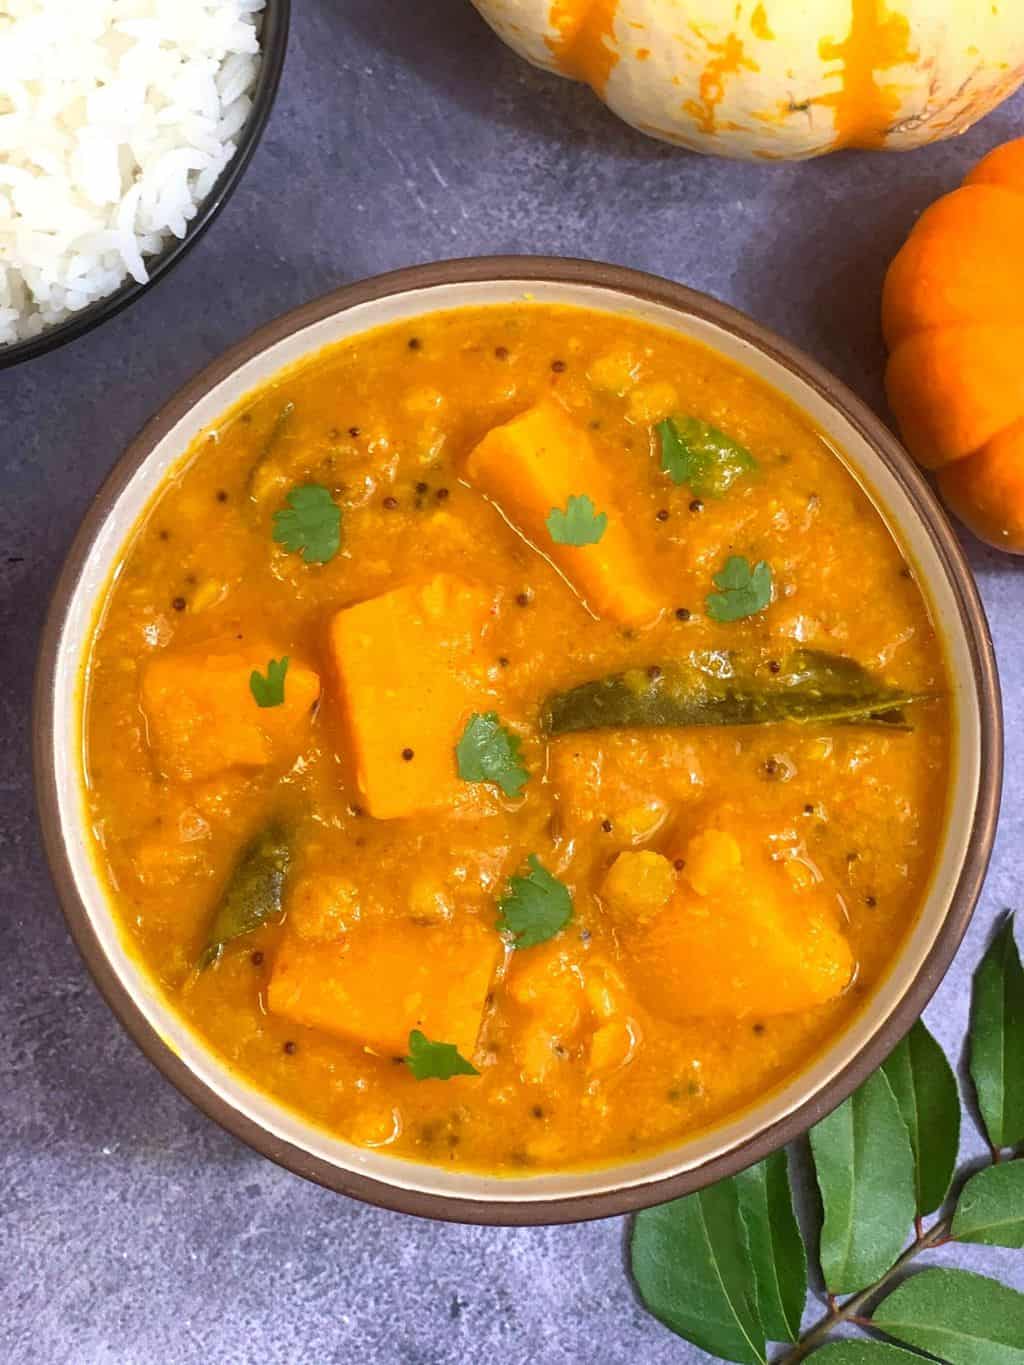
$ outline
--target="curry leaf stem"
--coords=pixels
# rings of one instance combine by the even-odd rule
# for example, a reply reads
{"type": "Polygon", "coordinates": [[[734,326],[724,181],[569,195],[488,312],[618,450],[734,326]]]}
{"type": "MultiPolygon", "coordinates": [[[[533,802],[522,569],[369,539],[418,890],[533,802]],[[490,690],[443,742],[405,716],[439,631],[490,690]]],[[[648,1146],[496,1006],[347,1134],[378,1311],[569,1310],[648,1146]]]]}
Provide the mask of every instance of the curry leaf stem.
{"type": "MultiPolygon", "coordinates": [[[[825,1340],[834,1327],[845,1321],[870,1327],[871,1323],[858,1313],[873,1297],[886,1289],[903,1268],[924,1252],[938,1249],[956,1240],[952,1234],[953,1211],[932,1224],[928,1231],[923,1231],[920,1215],[915,1220],[916,1239],[885,1274],[874,1283],[840,1304],[831,1292],[827,1297],[829,1311],[790,1349],[776,1361],[774,1365],[795,1365],[825,1340]]],[[[1005,1161],[1021,1160],[1021,1154],[1014,1152],[1008,1158],[1002,1150],[992,1148],[992,1165],[1005,1161]]]]}
{"type": "Polygon", "coordinates": [[[831,1310],[810,1329],[796,1345],[777,1361],[777,1365],[793,1365],[802,1360],[827,1337],[834,1327],[845,1321],[859,1321],[859,1312],[876,1294],[885,1289],[896,1275],[919,1255],[950,1239],[951,1214],[939,1220],[913,1243],[878,1281],[831,1310]]]}

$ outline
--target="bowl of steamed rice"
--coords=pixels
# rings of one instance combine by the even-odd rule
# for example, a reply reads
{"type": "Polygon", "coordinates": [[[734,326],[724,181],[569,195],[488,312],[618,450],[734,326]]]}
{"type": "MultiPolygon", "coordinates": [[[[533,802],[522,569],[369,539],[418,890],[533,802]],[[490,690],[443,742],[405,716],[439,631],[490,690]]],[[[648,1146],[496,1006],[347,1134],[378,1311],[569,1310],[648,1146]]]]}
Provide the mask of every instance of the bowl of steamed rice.
{"type": "Polygon", "coordinates": [[[0,9],[0,368],[40,355],[84,333],[132,302],[176,262],[214,218],[235,187],[263,131],[279,82],[287,40],[289,0],[66,0],[15,0],[0,9]]]}

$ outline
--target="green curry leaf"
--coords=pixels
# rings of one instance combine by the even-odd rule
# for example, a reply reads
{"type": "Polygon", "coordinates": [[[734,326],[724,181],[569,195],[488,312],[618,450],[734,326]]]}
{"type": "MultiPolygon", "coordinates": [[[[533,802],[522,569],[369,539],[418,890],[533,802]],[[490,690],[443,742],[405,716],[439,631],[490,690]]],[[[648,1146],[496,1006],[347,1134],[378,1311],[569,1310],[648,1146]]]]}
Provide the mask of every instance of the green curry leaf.
{"type": "Polygon", "coordinates": [[[270,824],[242,850],[215,913],[204,950],[198,962],[197,971],[201,972],[218,961],[226,945],[236,939],[254,931],[282,912],[284,886],[291,859],[291,845],[281,826],[270,824]]]}
{"type": "Polygon", "coordinates": [[[660,440],[661,468],[677,484],[685,484],[699,497],[722,497],[738,479],[757,469],[757,462],[749,450],[713,426],[694,417],[675,416],[658,423],[656,429],[660,440]]]}
{"type": "Polygon", "coordinates": [[[417,1081],[433,1079],[449,1080],[458,1075],[479,1075],[478,1070],[460,1054],[454,1044],[429,1040],[420,1030],[412,1030],[409,1036],[409,1054],[404,1060],[417,1081]]]}
{"type": "Polygon", "coordinates": [[[509,880],[507,893],[499,903],[498,929],[513,935],[516,949],[524,949],[545,942],[559,932],[569,921],[573,912],[573,902],[567,887],[544,868],[536,854],[530,854],[528,860],[530,870],[526,876],[512,876],[509,880]]]}
{"type": "Polygon", "coordinates": [[[781,1149],[736,1177],[741,1212],[748,1236],[751,1269],[753,1273],[758,1311],[765,1335],[772,1341],[797,1341],[807,1293],[807,1256],[801,1232],[794,1214],[786,1151],[781,1149]]]}
{"type": "Polygon", "coordinates": [[[980,964],[974,979],[970,1036],[970,1070],[977,1094],[978,1104],[990,1142],[997,1148],[1009,1147],[1024,1141],[1024,975],[1014,937],[1014,918],[1007,917],[980,964]]]}
{"type": "Polygon", "coordinates": [[[810,1142],[824,1210],[819,1254],[827,1288],[834,1294],[855,1293],[880,1278],[892,1266],[902,1250],[915,1213],[914,1164],[910,1139],[895,1097],[883,1071],[875,1072],[854,1094],[810,1131],[810,1142]]]}
{"type": "Polygon", "coordinates": [[[872,1320],[883,1332],[910,1346],[926,1351],[951,1365],[1024,1365],[1024,1295],[986,1277],[962,1270],[927,1269],[908,1278],[875,1309],[872,1320]]]}
{"type": "Polygon", "coordinates": [[[759,613],[770,604],[772,597],[772,570],[765,561],[759,561],[752,567],[748,559],[742,556],[730,556],[720,571],[713,576],[713,582],[720,591],[706,596],[706,609],[709,617],[718,622],[731,622],[759,613]]]}
{"type": "Polygon", "coordinates": [[[750,1249],[736,1181],[724,1180],[691,1195],[639,1213],[634,1222],[630,1244],[630,1266],[639,1294],[650,1311],[675,1333],[713,1355],[743,1365],[763,1365],[766,1359],[765,1333],[760,1321],[750,1269],[750,1249]]]}
{"type": "Polygon", "coordinates": [[[721,651],[694,652],[687,658],[604,676],[548,696],[540,709],[541,729],[552,735],[584,730],[623,728],[661,728],[777,724],[831,723],[884,725],[907,729],[903,708],[931,697],[897,690],[853,660],[826,652],[799,649],[782,661],[768,683],[758,676],[755,664],[721,651]]]}
{"type": "Polygon", "coordinates": [[[952,1224],[952,1236],[961,1241],[1013,1248],[1024,1248],[1024,1159],[1002,1163],[980,1170],[969,1179],[960,1195],[952,1224]]]}
{"type": "Polygon", "coordinates": [[[605,512],[597,513],[594,504],[588,495],[569,495],[565,511],[553,507],[546,518],[546,525],[553,541],[558,544],[577,546],[586,546],[600,541],[607,527],[608,518],[605,512]]]}
{"type": "Polygon", "coordinates": [[[290,552],[301,552],[306,563],[325,563],[332,559],[340,547],[341,511],[325,486],[311,483],[294,487],[286,496],[286,505],[275,514],[273,520],[273,539],[290,552]]]}
{"type": "Polygon", "coordinates": [[[917,1211],[920,1215],[931,1213],[942,1204],[949,1190],[959,1148],[961,1105],[956,1079],[943,1051],[922,1022],[918,1021],[885,1062],[884,1068],[908,1131],[915,1160],[915,1180],[917,1211]]]}
{"type": "Polygon", "coordinates": [[[872,1341],[848,1340],[829,1344],[815,1352],[812,1358],[816,1365],[922,1365],[922,1357],[916,1353],[907,1351],[900,1347],[872,1341]]]}
{"type": "Polygon", "coordinates": [[[250,689],[259,708],[270,708],[283,704],[285,691],[285,680],[289,663],[288,655],[279,660],[269,659],[267,666],[267,674],[265,678],[258,670],[253,670],[250,676],[250,689]]]}
{"type": "Polygon", "coordinates": [[[520,739],[502,724],[494,711],[486,713],[474,713],[470,718],[456,747],[456,754],[459,777],[470,782],[489,782],[497,784],[508,797],[516,798],[529,777],[529,772],[521,762],[520,739]]]}

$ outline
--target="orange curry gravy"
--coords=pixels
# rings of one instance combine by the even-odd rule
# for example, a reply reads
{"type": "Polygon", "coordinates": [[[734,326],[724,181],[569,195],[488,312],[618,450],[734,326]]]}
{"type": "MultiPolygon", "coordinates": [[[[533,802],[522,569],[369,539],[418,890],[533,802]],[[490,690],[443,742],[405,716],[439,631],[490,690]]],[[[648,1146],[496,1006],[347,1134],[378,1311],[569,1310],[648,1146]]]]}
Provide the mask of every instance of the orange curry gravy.
{"type": "MultiPolygon", "coordinates": [[[[627,1159],[677,1141],[733,1114],[802,1069],[864,1003],[896,954],[920,907],[943,822],[950,739],[942,651],[917,583],[873,505],[807,419],[740,367],[676,334],[604,313],[530,304],[449,311],[376,330],[313,356],[251,394],[198,442],[163,487],[128,545],[111,583],[90,658],[85,696],[87,794],[98,858],[125,934],[176,1008],[225,1063],[300,1113],[352,1142],[433,1163],[508,1174],[627,1159]],[[543,730],[550,695],[613,674],[642,697],[677,666],[734,667],[757,689],[783,682],[802,649],[853,659],[886,687],[925,697],[901,712],[903,722],[593,729],[554,736],[543,730]],[[698,493],[661,469],[665,418],[708,423],[757,463],[746,463],[725,491],[698,493]],[[265,922],[203,955],[243,851],[271,831],[271,848],[286,850],[265,922]],[[340,511],[340,548],[323,563],[274,538],[295,489],[314,485],[340,511]],[[472,718],[493,716],[522,782],[468,781],[455,748],[472,718]],[[770,567],[770,601],[730,620],[709,604],[730,556],[770,567]],[[417,1080],[409,1035],[451,1046],[476,1073],[417,1080]],[[289,660],[280,705],[258,706],[253,671],[268,678],[268,660],[289,660]],[[551,510],[569,515],[569,497],[588,497],[568,526],[600,538],[579,546],[554,539],[551,510]]],[[[429,1049],[428,1073],[453,1052],[429,1049]]]]}

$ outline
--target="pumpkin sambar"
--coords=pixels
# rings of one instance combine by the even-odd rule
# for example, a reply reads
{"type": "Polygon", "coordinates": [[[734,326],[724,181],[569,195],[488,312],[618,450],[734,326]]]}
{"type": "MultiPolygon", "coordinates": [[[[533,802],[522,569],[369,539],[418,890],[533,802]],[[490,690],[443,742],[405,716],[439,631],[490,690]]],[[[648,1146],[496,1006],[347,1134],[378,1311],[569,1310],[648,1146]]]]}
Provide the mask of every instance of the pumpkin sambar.
{"type": "Polygon", "coordinates": [[[947,805],[950,714],[943,652],[914,574],[866,493],[806,417],[755,377],[706,348],[636,319],[524,302],[456,310],[385,327],[323,350],[255,391],[192,445],[135,530],[106,592],[84,683],[85,772],[95,846],[124,935],[184,1018],[226,1064],[309,1119],[351,1142],[450,1167],[518,1175],[626,1159],[666,1147],[741,1110],[802,1069],[862,1009],[899,950],[925,895],[947,805]]]}

